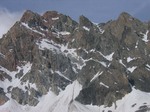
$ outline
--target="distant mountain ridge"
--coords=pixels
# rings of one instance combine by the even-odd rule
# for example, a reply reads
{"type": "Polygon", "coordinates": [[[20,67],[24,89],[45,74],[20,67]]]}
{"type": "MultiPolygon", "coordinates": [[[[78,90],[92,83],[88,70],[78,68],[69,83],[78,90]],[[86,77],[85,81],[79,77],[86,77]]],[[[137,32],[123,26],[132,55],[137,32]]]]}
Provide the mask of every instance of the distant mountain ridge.
{"type": "Polygon", "coordinates": [[[143,112],[150,111],[150,42],[150,22],[144,23],[125,12],[121,13],[117,19],[103,24],[95,24],[83,15],[79,17],[79,23],[75,21],[68,16],[59,13],[55,11],[47,11],[42,16],[29,10],[27,10],[23,15],[21,19],[15,23],[13,27],[0,40],[0,111],[13,112],[134,112],[143,112]],[[16,110],[11,109],[16,107],[16,110]]]}

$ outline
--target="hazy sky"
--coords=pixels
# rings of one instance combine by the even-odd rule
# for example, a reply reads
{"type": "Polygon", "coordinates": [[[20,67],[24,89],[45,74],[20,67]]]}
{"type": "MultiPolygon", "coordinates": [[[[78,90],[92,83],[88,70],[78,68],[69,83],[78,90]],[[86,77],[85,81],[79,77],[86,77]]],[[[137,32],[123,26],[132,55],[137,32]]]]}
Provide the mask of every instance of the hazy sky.
{"type": "Polygon", "coordinates": [[[40,13],[44,12],[48,10],[55,10],[68,15],[77,20],[79,16],[83,14],[84,15],[91,19],[92,21],[97,22],[105,22],[111,19],[115,19],[121,12],[125,11],[138,18],[144,21],[146,21],[150,19],[150,12],[149,14],[150,8],[150,0],[0,0],[0,7],[6,8],[11,11],[23,11],[27,9],[29,9],[40,13]]]}
{"type": "Polygon", "coordinates": [[[102,22],[107,22],[108,20],[115,19],[118,17],[121,12],[127,12],[131,14],[133,16],[143,21],[147,21],[150,20],[150,0],[0,0],[0,38],[2,34],[6,33],[9,28],[18,20],[19,20],[23,12],[28,9],[41,14],[49,10],[55,10],[61,13],[68,15],[77,21],[80,15],[83,15],[89,18],[91,21],[99,23],[102,22]]]}

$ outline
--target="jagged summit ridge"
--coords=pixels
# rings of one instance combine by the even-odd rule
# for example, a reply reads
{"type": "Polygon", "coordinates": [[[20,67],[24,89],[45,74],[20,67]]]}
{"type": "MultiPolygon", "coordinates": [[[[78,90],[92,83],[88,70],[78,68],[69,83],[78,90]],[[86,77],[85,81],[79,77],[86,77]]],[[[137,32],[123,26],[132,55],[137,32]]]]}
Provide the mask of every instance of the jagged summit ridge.
{"type": "MultiPolygon", "coordinates": [[[[42,16],[29,10],[25,12],[20,21],[16,22],[14,26],[9,31],[0,41],[0,103],[2,106],[8,103],[16,101],[18,105],[27,105],[41,107],[41,98],[48,97],[52,101],[44,112],[57,112],[57,108],[52,105],[55,105],[59,108],[64,109],[65,112],[81,111],[78,107],[82,108],[83,110],[91,112],[90,108],[85,105],[95,105],[100,107],[97,111],[101,110],[101,111],[109,109],[113,111],[118,111],[123,106],[116,102],[122,101],[122,104],[127,105],[127,107],[133,107],[128,110],[135,110],[144,109],[148,110],[150,103],[148,99],[143,99],[140,103],[135,100],[130,104],[125,104],[126,101],[120,99],[125,98],[129,99],[133,94],[137,94],[138,99],[145,94],[149,95],[150,89],[150,42],[149,23],[144,23],[126,13],[122,13],[118,18],[119,19],[103,24],[94,24],[87,18],[82,15],[79,18],[79,23],[75,21],[68,16],[59,13],[55,11],[47,11],[42,16]],[[62,106],[63,104],[66,100],[66,105],[62,106]],[[104,109],[103,106],[109,107],[104,109]],[[134,104],[138,106],[133,106],[134,104]],[[67,89],[72,88],[74,89],[67,89]]],[[[24,112],[23,108],[18,108],[24,112]]],[[[30,112],[34,112],[31,107],[30,112]]]]}
{"type": "Polygon", "coordinates": [[[122,19],[127,20],[128,19],[129,20],[133,20],[134,19],[131,15],[126,12],[122,12],[119,16],[118,19],[122,19]]]}

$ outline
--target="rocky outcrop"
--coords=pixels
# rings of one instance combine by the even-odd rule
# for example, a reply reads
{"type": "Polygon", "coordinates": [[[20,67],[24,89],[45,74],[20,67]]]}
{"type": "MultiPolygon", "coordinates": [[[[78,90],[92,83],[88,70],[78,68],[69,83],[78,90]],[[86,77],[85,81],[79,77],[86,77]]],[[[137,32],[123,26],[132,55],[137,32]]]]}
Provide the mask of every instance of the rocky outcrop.
{"type": "Polygon", "coordinates": [[[3,88],[0,88],[0,106],[6,103],[9,99],[5,94],[6,94],[3,90],[3,88]]]}
{"type": "Polygon", "coordinates": [[[17,88],[13,88],[11,93],[11,97],[17,101],[19,103],[23,105],[24,105],[28,104],[32,106],[37,105],[37,104],[39,101],[37,99],[30,95],[29,94],[27,91],[25,92],[22,90],[16,87],[17,88]]]}
{"type": "Polygon", "coordinates": [[[57,94],[65,89],[67,85],[72,83],[74,80],[78,80],[83,87],[76,100],[83,104],[87,104],[111,106],[114,103],[119,99],[131,92],[133,87],[146,92],[150,92],[150,42],[149,23],[144,23],[137,19],[126,13],[122,13],[117,20],[112,21],[102,24],[94,24],[87,18],[81,15],[78,23],[67,16],[54,11],[48,11],[41,16],[38,14],[28,10],[24,14],[20,21],[16,22],[12,28],[4,36],[0,41],[0,81],[9,80],[10,86],[1,91],[0,102],[4,103],[8,101],[8,97],[4,94],[8,94],[19,103],[23,105],[27,104],[33,106],[37,105],[39,102],[38,98],[46,94],[50,90],[57,94]],[[17,81],[18,86],[11,85],[13,81],[17,81]]]}

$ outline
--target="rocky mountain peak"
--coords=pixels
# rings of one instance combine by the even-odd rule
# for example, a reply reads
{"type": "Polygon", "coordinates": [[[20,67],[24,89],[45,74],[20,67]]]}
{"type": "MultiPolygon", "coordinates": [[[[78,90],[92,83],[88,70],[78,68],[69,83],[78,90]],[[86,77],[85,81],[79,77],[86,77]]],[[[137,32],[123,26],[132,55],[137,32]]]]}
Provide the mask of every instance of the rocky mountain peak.
{"type": "Polygon", "coordinates": [[[125,12],[123,12],[123,14],[122,12],[116,21],[118,25],[122,25],[124,27],[125,26],[130,27],[135,30],[139,30],[138,28],[142,28],[140,30],[142,30],[143,29],[143,25],[146,25],[144,24],[139,20],[133,17],[129,14],[125,12]],[[142,27],[140,27],[140,26],[141,26],[142,27]]]}
{"type": "Polygon", "coordinates": [[[48,22],[48,24],[52,25],[56,22],[60,20],[60,17],[63,15],[55,11],[48,11],[44,13],[42,17],[43,17],[45,22],[48,22]]]}
{"type": "Polygon", "coordinates": [[[118,20],[126,22],[130,20],[131,21],[135,19],[129,14],[125,12],[123,12],[119,15],[118,20]]]}
{"type": "Polygon", "coordinates": [[[60,15],[57,11],[48,11],[44,13],[43,16],[46,20],[51,19],[55,20],[53,19],[55,18],[56,20],[59,16],[60,18],[61,13],[60,15]]]}
{"type": "MultiPolygon", "coordinates": [[[[130,110],[149,110],[149,93],[145,92],[150,92],[150,50],[149,23],[144,23],[126,13],[122,13],[117,20],[113,20],[104,24],[94,24],[89,19],[84,16],[80,16],[78,23],[68,16],[59,13],[55,11],[48,11],[42,15],[33,12],[28,10],[24,14],[20,21],[18,21],[0,41],[0,105],[4,105],[10,102],[15,102],[16,108],[22,111],[18,112],[27,112],[23,110],[26,105],[30,105],[27,109],[31,112],[37,112],[36,107],[42,112],[58,112],[60,108],[65,112],[73,112],[71,111],[80,112],[91,112],[95,109],[93,105],[97,106],[97,112],[109,109],[113,111],[117,111],[121,112],[122,105],[128,105],[130,110]],[[146,98],[141,101],[134,100],[130,103],[126,103],[125,99],[131,99],[133,94],[141,100],[141,97],[146,94],[146,98]],[[44,108],[48,106],[47,111],[44,108]],[[91,107],[86,106],[91,104],[91,107]],[[32,106],[36,108],[33,109],[32,106]]],[[[11,107],[15,107],[10,104],[7,111],[11,111],[11,107]]]]}
{"type": "Polygon", "coordinates": [[[82,15],[79,17],[79,25],[82,26],[88,27],[92,27],[93,24],[92,23],[88,18],[82,15]]]}
{"type": "MultiPolygon", "coordinates": [[[[148,24],[146,23],[144,23],[137,19],[133,17],[129,14],[125,12],[124,12],[122,13],[121,13],[119,17],[114,21],[111,21],[106,24],[105,23],[104,29],[106,29],[110,31],[111,31],[112,34],[120,40],[122,36],[122,34],[128,30],[128,32],[131,31],[129,32],[133,32],[138,35],[141,35],[140,32],[146,32],[147,28],[148,28],[148,24]]],[[[132,36],[131,39],[133,39],[132,36]]]]}
{"type": "Polygon", "coordinates": [[[27,10],[23,15],[20,21],[27,24],[31,27],[41,26],[42,23],[41,16],[38,14],[29,10],[27,10]]]}
{"type": "Polygon", "coordinates": [[[32,10],[29,10],[25,11],[20,21],[23,22],[27,22],[31,20],[31,19],[35,19],[39,17],[40,17],[40,15],[36,13],[31,11],[32,10]]]}

